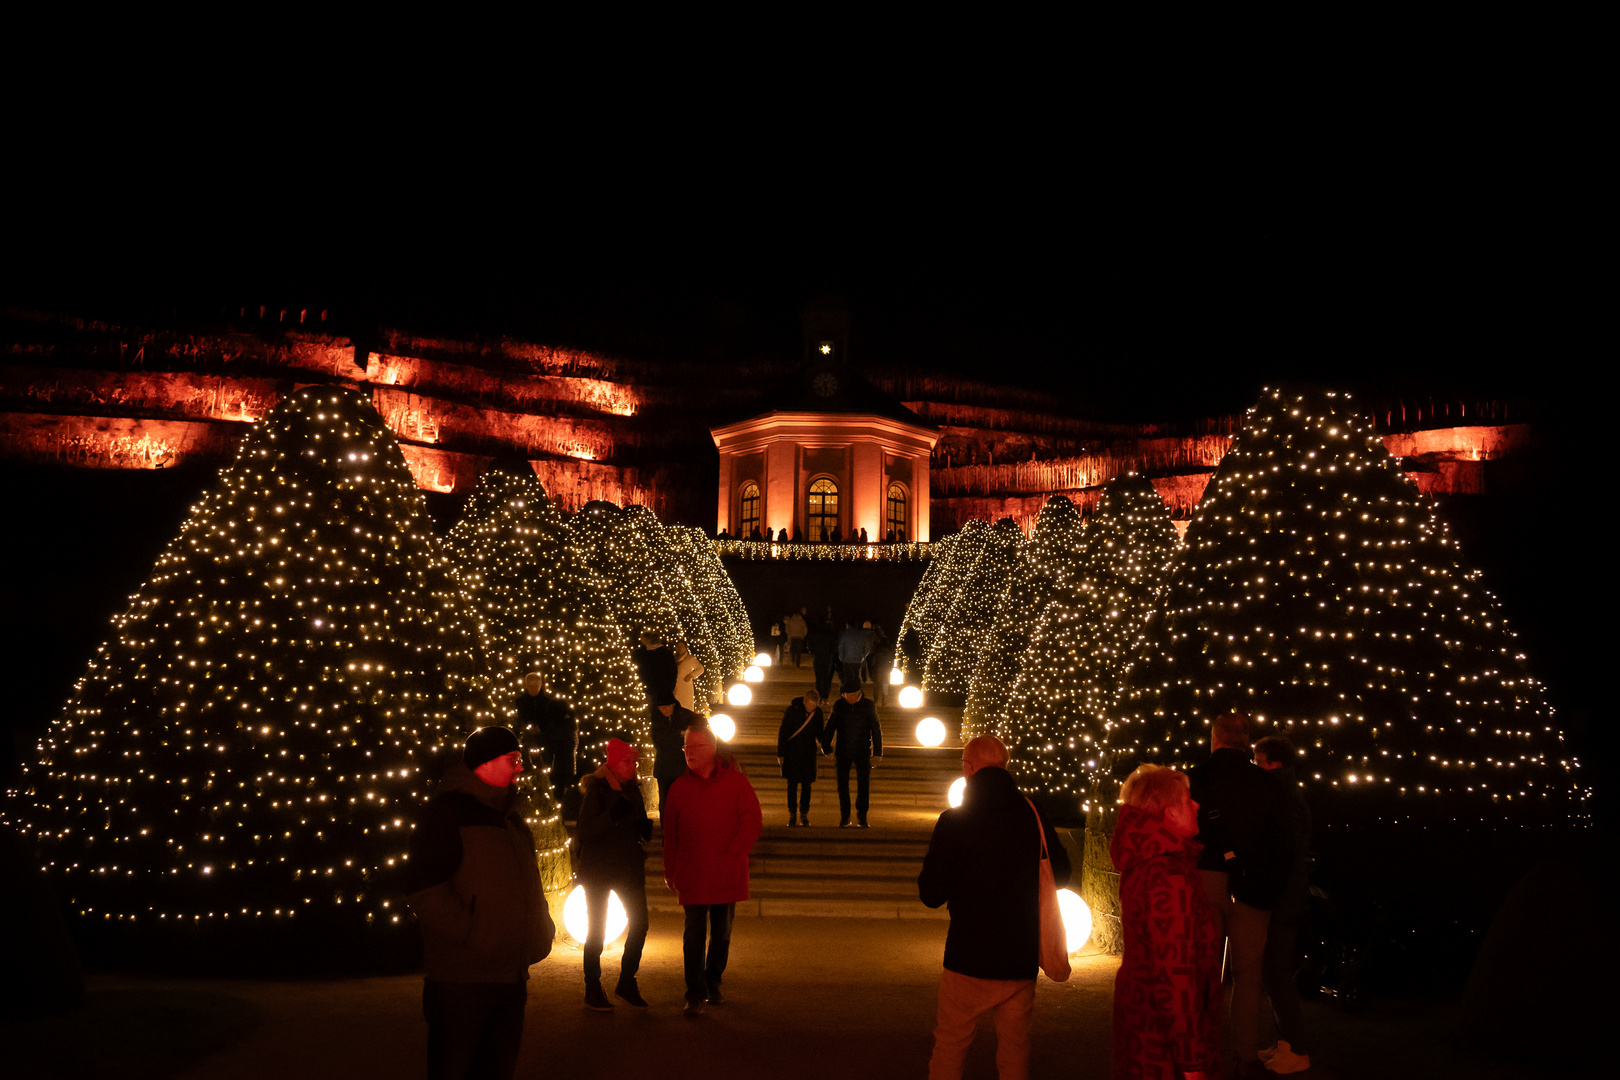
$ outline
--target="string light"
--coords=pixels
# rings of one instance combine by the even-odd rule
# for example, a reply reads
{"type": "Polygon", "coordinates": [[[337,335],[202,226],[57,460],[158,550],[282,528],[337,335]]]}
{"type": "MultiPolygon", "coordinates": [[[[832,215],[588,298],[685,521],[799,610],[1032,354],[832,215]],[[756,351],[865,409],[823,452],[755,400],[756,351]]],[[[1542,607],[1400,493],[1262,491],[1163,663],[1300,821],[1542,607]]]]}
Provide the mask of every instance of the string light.
{"type": "Polygon", "coordinates": [[[928,690],[961,695],[968,692],[976,662],[994,628],[997,605],[1006,584],[1017,568],[1023,536],[1015,522],[1009,517],[1000,520],[991,528],[981,531],[983,538],[971,565],[963,575],[960,585],[953,588],[940,631],[934,635],[927,658],[924,685],[928,690]]]}
{"type": "Polygon", "coordinates": [[[26,767],[12,824],[31,834],[65,901],[81,919],[138,927],[240,923],[286,925],[301,940],[312,929],[398,925],[404,913],[383,883],[404,866],[413,816],[430,791],[436,761],[461,735],[493,720],[474,627],[463,613],[461,593],[435,549],[424,501],[397,444],[366,397],[345,389],[305,388],[257,422],[213,487],[195,506],[81,677],[66,708],[39,745],[38,763],[26,767]]]}
{"type": "Polygon", "coordinates": [[[1454,540],[1344,393],[1268,390],[1253,409],[1198,508],[1140,661],[1130,673],[1130,694],[1106,732],[1111,773],[1117,777],[1141,760],[1193,761],[1205,752],[1209,714],[1239,708],[1291,739],[1302,752],[1301,772],[1325,828],[1452,822],[1472,827],[1589,820],[1589,792],[1495,600],[1462,561],[1454,540]]]}
{"type": "Polygon", "coordinates": [[[1145,624],[1155,609],[1178,538],[1164,503],[1146,478],[1129,473],[1106,484],[1094,514],[1087,521],[1077,550],[1052,552],[1050,583],[1009,690],[998,736],[1009,746],[1012,770],[1025,788],[1077,797],[1085,810],[1100,766],[1106,715],[1114,710],[1124,670],[1139,648],[1145,624]]]}

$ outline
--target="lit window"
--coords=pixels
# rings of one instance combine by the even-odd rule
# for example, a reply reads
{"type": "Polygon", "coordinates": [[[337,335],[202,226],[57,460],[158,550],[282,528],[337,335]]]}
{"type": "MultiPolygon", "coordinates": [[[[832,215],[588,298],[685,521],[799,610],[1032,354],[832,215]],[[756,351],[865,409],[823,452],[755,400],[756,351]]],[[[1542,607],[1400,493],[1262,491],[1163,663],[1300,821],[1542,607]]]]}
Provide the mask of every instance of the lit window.
{"type": "Polygon", "coordinates": [[[741,524],[740,538],[748,538],[760,525],[760,492],[756,483],[750,482],[743,486],[741,494],[741,524]]]}
{"type": "Polygon", "coordinates": [[[814,542],[830,539],[831,533],[837,529],[839,520],[838,489],[832,480],[824,478],[814,481],[810,486],[807,518],[809,541],[814,542]]]}

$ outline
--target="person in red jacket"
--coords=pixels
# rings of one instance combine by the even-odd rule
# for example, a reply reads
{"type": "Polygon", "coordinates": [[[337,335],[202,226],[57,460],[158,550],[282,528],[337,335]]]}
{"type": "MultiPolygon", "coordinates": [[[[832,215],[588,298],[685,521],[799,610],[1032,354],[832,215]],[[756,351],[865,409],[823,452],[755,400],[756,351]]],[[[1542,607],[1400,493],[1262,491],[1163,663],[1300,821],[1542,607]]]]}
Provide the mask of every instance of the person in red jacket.
{"type": "Polygon", "coordinates": [[[749,853],[762,831],[762,811],[753,787],[731,758],[718,756],[714,732],[696,727],[686,730],[684,748],[688,771],[674,781],[664,810],[663,867],[666,882],[677,895],[685,914],[683,944],[687,1015],[700,1015],[707,1005],[722,1002],[721,981],[727,963],[735,904],[749,898],[749,853]]]}
{"type": "Polygon", "coordinates": [[[1135,770],[1122,786],[1119,812],[1110,851],[1120,878],[1120,908],[1124,946],[1114,994],[1112,1074],[1115,1080],[1199,1080],[1220,1075],[1221,961],[1218,927],[1198,875],[1198,807],[1190,795],[1186,774],[1146,763],[1135,770]]]}

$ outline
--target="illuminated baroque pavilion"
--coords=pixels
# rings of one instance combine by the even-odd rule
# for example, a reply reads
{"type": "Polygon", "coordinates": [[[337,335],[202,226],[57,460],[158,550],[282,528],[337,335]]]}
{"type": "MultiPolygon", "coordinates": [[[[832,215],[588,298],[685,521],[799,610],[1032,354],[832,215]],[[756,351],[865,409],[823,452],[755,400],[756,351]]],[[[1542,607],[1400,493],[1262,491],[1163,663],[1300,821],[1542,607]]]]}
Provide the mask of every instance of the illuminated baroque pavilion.
{"type": "Polygon", "coordinates": [[[831,337],[806,343],[812,358],[777,395],[782,404],[769,412],[709,429],[719,454],[717,532],[747,539],[756,529],[789,534],[813,543],[837,536],[847,541],[864,529],[869,541],[882,541],[890,532],[899,543],[929,541],[929,465],[940,431],[863,380],[844,361],[844,340],[831,337]]]}

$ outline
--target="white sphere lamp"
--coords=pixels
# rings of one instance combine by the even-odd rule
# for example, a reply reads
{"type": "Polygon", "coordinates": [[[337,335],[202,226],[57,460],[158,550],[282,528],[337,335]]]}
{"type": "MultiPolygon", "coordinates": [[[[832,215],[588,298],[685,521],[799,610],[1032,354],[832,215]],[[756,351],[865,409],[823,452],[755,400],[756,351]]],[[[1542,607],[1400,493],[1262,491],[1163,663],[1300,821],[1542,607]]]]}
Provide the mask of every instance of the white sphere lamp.
{"type": "Polygon", "coordinates": [[[709,725],[711,730],[720,741],[728,743],[732,741],[736,733],[736,726],[734,721],[724,713],[717,713],[709,718],[709,725]]]}
{"type": "Polygon", "coordinates": [[[951,784],[948,790],[948,801],[951,808],[961,807],[964,798],[966,777],[958,777],[951,784]]]}
{"type": "Polygon", "coordinates": [[[944,724],[938,719],[934,717],[926,717],[916,726],[916,736],[919,743],[924,746],[931,747],[936,747],[942,744],[946,736],[946,729],[944,724]]]}
{"type": "Polygon", "coordinates": [[[904,679],[904,675],[901,669],[897,667],[890,670],[889,677],[889,681],[890,685],[897,686],[902,684],[904,679]]]}
{"type": "Polygon", "coordinates": [[[1078,952],[1089,940],[1093,927],[1092,915],[1087,904],[1072,890],[1066,888],[1056,891],[1068,948],[1071,954],[1078,952]]]}
{"type": "Polygon", "coordinates": [[[745,669],[743,676],[744,681],[750,683],[755,683],[762,682],[764,678],[764,674],[762,668],[756,664],[745,669]]]}
{"type": "Polygon", "coordinates": [[[923,703],[923,693],[921,689],[915,686],[905,686],[900,691],[898,697],[899,703],[903,708],[912,709],[921,707],[923,703]]]}
{"type": "MultiPolygon", "coordinates": [[[[588,916],[584,889],[581,885],[575,887],[566,899],[563,910],[564,927],[569,936],[582,945],[588,936],[588,916]]],[[[610,892],[604,934],[604,944],[613,942],[623,935],[628,925],[628,915],[616,892],[610,892]]]]}
{"type": "Polygon", "coordinates": [[[761,652],[756,654],[753,660],[754,665],[762,668],[772,666],[772,657],[767,653],[761,652]]]}
{"type": "Polygon", "coordinates": [[[752,697],[752,690],[744,683],[736,683],[727,691],[726,696],[727,703],[734,707],[742,708],[750,704],[752,697]]]}

